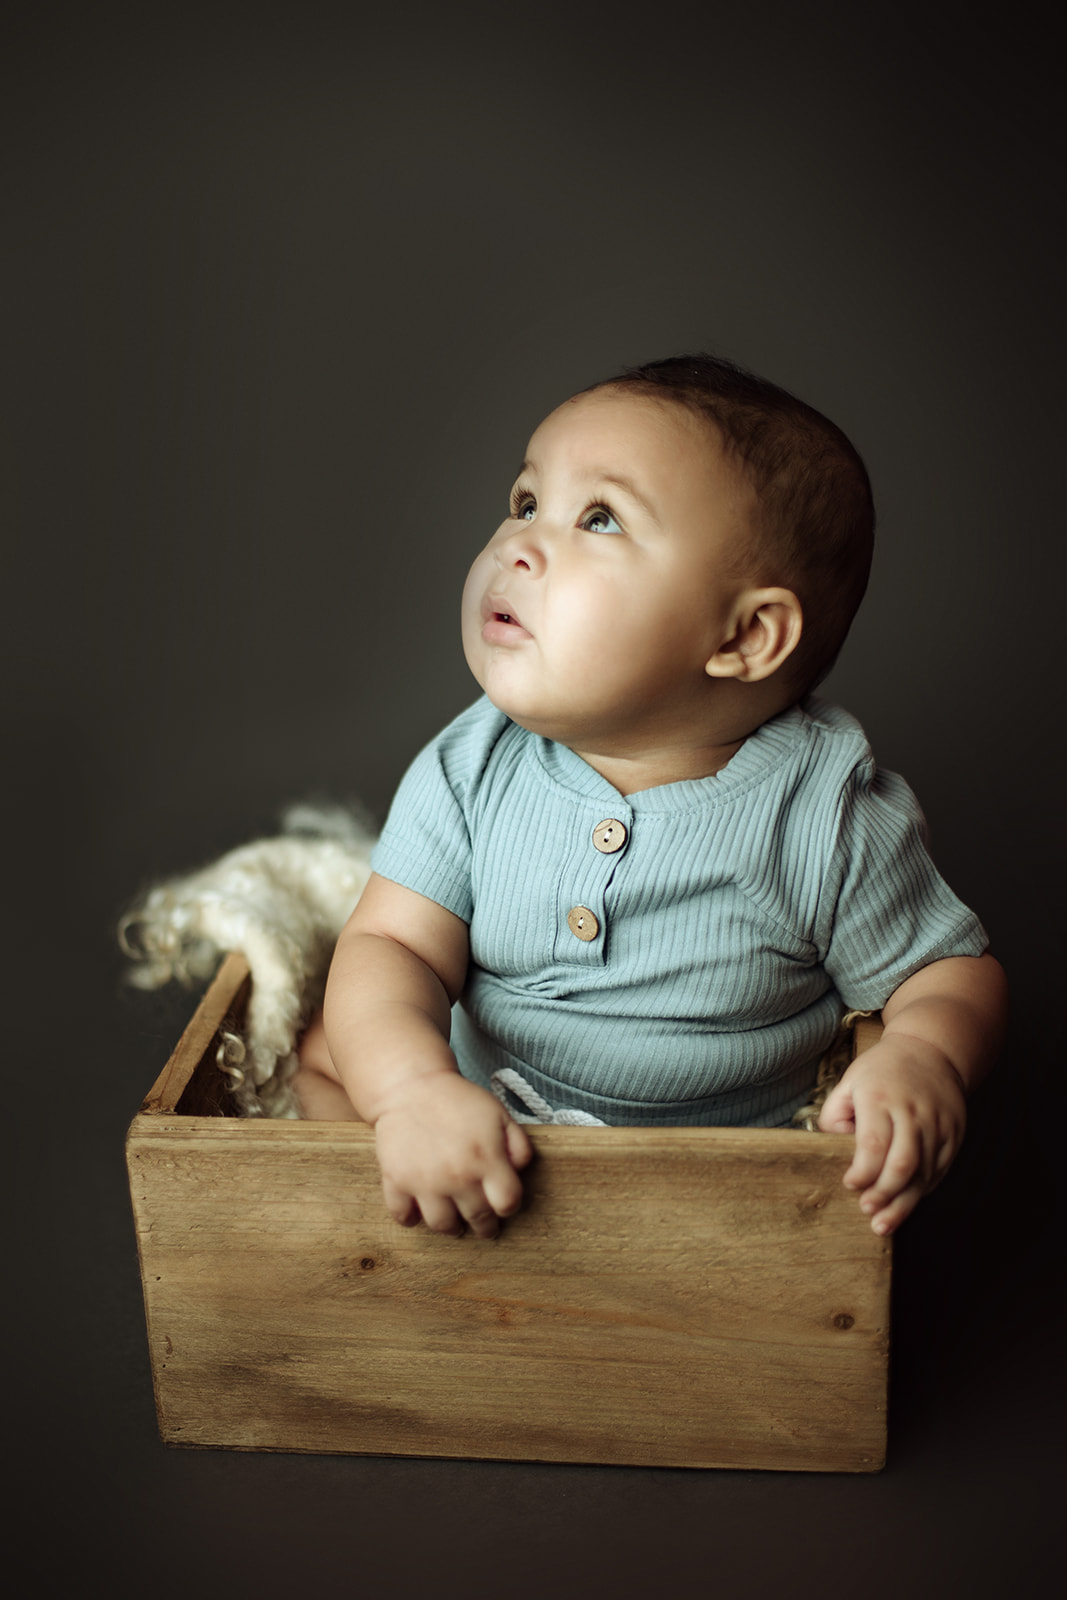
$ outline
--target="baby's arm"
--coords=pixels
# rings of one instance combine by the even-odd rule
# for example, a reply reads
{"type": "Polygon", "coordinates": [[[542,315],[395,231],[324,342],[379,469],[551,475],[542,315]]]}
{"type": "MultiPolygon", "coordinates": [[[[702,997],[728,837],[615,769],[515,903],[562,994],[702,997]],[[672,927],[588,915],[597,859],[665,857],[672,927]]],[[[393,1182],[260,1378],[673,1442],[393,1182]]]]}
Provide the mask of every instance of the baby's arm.
{"type": "Polygon", "coordinates": [[[878,1234],[891,1234],[947,1172],[961,1144],[965,1125],[965,1097],[991,1069],[1001,1044],[1006,1013],[1006,982],[1000,965],[988,954],[978,957],[954,957],[933,962],[900,985],[883,1008],[884,1033],[878,1044],[855,1059],[825,1102],[818,1125],[827,1132],[856,1132],[855,1154],[843,1182],[861,1193],[860,1204],[878,1234]]]}
{"type": "Polygon", "coordinates": [[[450,1008],[464,985],[469,957],[468,928],[460,918],[425,897],[373,874],[338,942],[327,985],[324,1018],[329,1057],[319,1072],[336,1078],[363,1119],[375,1126],[386,1206],[397,1221],[410,1226],[421,1218],[435,1231],[459,1235],[467,1224],[478,1237],[495,1237],[500,1220],[521,1206],[522,1188],[517,1173],[533,1156],[528,1137],[489,1092],[461,1077],[449,1046],[450,1008]]]}

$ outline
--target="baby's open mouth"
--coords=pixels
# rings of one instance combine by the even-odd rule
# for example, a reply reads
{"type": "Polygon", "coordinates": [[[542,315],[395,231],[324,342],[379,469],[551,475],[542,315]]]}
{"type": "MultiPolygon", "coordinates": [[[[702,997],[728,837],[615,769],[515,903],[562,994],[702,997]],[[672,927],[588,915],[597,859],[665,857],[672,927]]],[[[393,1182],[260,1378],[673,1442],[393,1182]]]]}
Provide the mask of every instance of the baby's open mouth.
{"type": "Polygon", "coordinates": [[[488,598],[482,615],[486,618],[487,624],[501,624],[521,630],[526,631],[522,621],[517,615],[507,604],[503,596],[493,596],[488,598]]]}

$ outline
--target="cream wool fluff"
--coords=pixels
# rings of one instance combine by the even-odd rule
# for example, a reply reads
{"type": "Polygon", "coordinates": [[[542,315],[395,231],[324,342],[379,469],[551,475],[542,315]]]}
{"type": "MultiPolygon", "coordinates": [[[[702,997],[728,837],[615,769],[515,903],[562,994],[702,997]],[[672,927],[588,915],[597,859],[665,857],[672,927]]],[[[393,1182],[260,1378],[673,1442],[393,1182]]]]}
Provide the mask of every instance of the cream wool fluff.
{"type": "Polygon", "coordinates": [[[249,963],[253,983],[243,1037],[225,1032],[218,1062],[230,1079],[241,1115],[298,1118],[300,1114],[289,1082],[296,1069],[295,1041],[322,1000],[334,946],[368,879],[374,838],[347,810],[291,806],[283,818],[283,834],[242,845],[200,871],[159,883],[121,921],[118,940],[133,963],[129,981],[143,989],[158,989],[173,980],[188,984],[210,977],[224,952],[241,951],[249,963]]]}

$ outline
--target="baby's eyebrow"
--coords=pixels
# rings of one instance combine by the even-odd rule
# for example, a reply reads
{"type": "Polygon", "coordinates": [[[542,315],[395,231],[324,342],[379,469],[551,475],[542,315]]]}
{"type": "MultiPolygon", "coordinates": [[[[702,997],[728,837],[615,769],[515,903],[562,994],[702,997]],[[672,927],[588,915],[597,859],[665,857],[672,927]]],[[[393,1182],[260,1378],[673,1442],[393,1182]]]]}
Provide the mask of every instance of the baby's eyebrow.
{"type": "Polygon", "coordinates": [[[620,489],[639,505],[655,522],[659,520],[653,507],[647,499],[630,479],[604,471],[595,473],[596,478],[601,482],[609,484],[620,489]]]}
{"type": "MultiPolygon", "coordinates": [[[[607,484],[622,490],[656,522],[660,520],[654,508],[643,494],[638,489],[631,479],[602,469],[594,469],[588,475],[590,479],[595,479],[598,484],[607,484]]],[[[536,461],[525,457],[519,469],[518,477],[528,472],[536,473],[538,469],[536,461]]]]}

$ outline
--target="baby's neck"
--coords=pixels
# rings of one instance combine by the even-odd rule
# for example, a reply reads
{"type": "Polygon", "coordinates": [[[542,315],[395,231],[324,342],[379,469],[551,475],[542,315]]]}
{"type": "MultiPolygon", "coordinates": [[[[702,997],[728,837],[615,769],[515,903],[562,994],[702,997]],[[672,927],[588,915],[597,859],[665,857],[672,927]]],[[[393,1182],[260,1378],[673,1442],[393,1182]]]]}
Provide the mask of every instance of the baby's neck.
{"type": "Polygon", "coordinates": [[[722,770],[744,742],[744,737],[723,745],[644,752],[632,757],[575,749],[575,753],[624,796],[675,782],[711,777],[722,770]]]}
{"type": "Polygon", "coordinates": [[[640,737],[623,740],[608,735],[600,741],[563,738],[563,742],[623,795],[677,782],[710,777],[722,771],[744,743],[767,721],[795,702],[785,685],[771,681],[746,692],[732,684],[722,685],[712,714],[688,724],[659,717],[640,737]]]}
{"type": "Polygon", "coordinates": [[[641,717],[626,717],[620,727],[619,721],[578,718],[568,727],[557,721],[512,717],[529,731],[569,748],[623,796],[682,781],[703,779],[721,773],[748,738],[772,718],[797,701],[785,683],[769,680],[746,689],[731,682],[715,685],[714,700],[705,700],[694,713],[685,705],[658,706],[641,717]]]}

